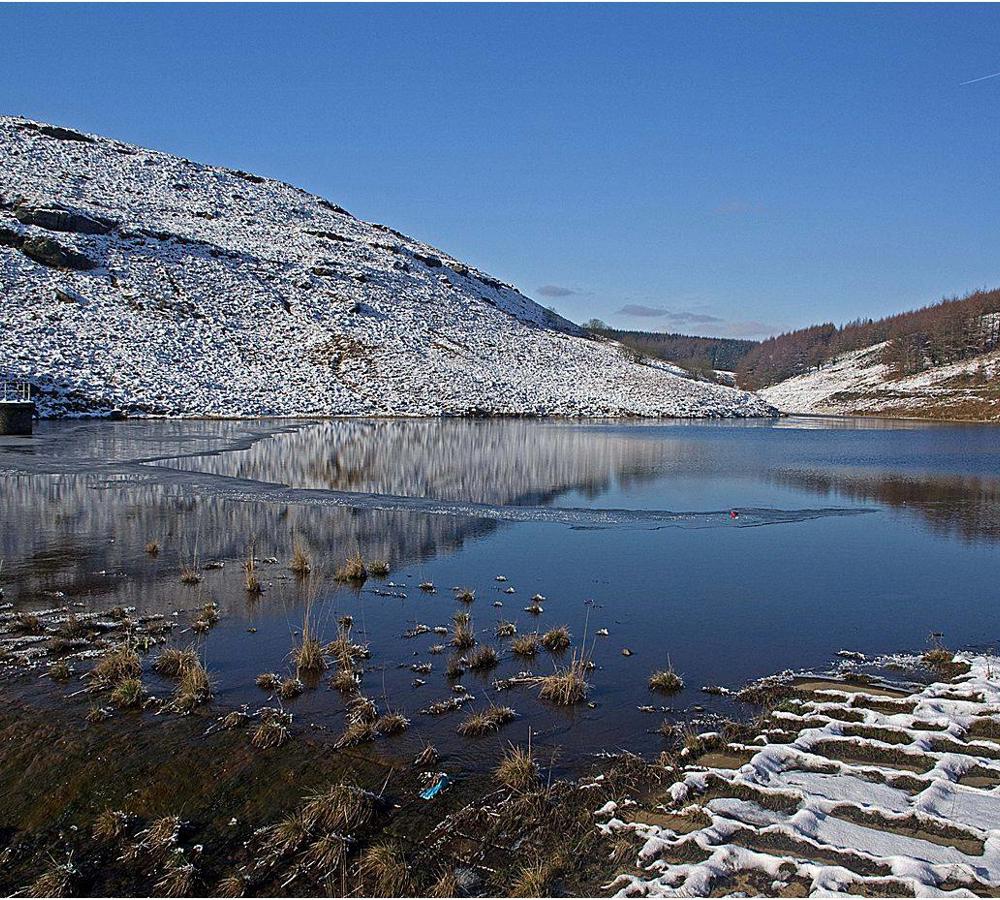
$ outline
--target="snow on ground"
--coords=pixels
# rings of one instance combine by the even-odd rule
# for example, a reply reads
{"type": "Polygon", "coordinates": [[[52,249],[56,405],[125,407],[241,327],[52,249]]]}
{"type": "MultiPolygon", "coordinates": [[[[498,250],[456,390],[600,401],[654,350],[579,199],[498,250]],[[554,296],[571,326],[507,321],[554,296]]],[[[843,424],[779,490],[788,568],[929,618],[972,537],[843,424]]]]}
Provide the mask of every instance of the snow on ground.
{"type": "Polygon", "coordinates": [[[612,342],[591,340],[575,325],[538,305],[516,289],[390,228],[360,221],[334,204],[278,181],[17,118],[0,116],[0,310],[0,372],[32,380],[40,389],[40,413],[53,416],[121,410],[131,415],[366,415],[515,414],[591,416],[760,416],[774,411],[754,395],[686,378],[678,368],[662,362],[634,363],[612,342]]]}
{"type": "Polygon", "coordinates": [[[671,808],[700,827],[686,830],[612,818],[600,827],[611,832],[632,831],[646,840],[637,860],[641,875],[620,875],[613,885],[620,896],[704,896],[746,891],[777,896],[827,895],[884,896],[996,896],[1000,878],[1000,661],[994,657],[973,657],[968,674],[936,683],[908,696],[890,697],[876,690],[834,685],[812,689],[809,698],[784,703],[756,742],[763,743],[740,768],[687,767],[686,775],[671,788],[671,808]]]}
{"type": "MultiPolygon", "coordinates": [[[[961,410],[963,403],[982,403],[982,391],[966,380],[981,371],[993,382],[1000,374],[1000,354],[996,352],[898,379],[890,378],[890,369],[881,362],[881,352],[886,345],[882,343],[847,354],[818,370],[788,379],[758,391],[759,396],[785,413],[830,414],[933,414],[939,405],[961,410]],[[956,385],[955,379],[967,381],[956,385]]],[[[991,418],[989,408],[995,405],[995,414],[1000,415],[1000,404],[987,402],[985,411],[978,408],[972,418],[991,418]]]]}

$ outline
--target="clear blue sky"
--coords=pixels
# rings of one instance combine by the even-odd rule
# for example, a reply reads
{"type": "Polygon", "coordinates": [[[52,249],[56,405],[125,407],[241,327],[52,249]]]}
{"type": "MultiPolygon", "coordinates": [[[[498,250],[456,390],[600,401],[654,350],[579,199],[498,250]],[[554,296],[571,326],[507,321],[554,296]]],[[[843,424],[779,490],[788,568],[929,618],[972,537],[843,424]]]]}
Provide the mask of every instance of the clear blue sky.
{"type": "Polygon", "coordinates": [[[497,275],[578,321],[595,315],[623,327],[753,336],[819,321],[883,314],[1000,281],[1000,77],[962,86],[961,82],[1000,71],[1000,8],[993,6],[422,6],[153,6],[0,6],[3,61],[0,109],[286,180],[334,200],[365,219],[387,223],[497,275]]]}

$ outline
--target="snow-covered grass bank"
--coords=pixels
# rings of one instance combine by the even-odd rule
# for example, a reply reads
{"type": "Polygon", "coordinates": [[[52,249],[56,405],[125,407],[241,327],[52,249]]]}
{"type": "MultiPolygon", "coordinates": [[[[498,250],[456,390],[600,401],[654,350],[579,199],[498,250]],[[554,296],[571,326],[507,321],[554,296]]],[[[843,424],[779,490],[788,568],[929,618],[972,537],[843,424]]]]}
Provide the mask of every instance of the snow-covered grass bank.
{"type": "Polygon", "coordinates": [[[849,353],[817,370],[791,378],[760,390],[758,395],[787,414],[879,415],[953,419],[997,420],[1000,416],[1000,395],[997,391],[997,378],[1000,373],[1000,353],[995,352],[900,378],[893,377],[890,368],[882,362],[883,343],[849,353]]]}
{"type": "Polygon", "coordinates": [[[337,205],[284,183],[19,118],[0,116],[0,311],[0,370],[40,386],[39,411],[48,416],[124,411],[131,415],[368,415],[763,416],[774,411],[752,394],[690,379],[676,367],[661,362],[637,363],[614,342],[590,340],[580,328],[499,280],[386,226],[362,222],[337,205]]]}
{"type": "Polygon", "coordinates": [[[752,745],[728,747],[732,759],[703,757],[688,767],[657,816],[626,815],[616,806],[604,808],[604,832],[634,833],[644,841],[634,874],[622,874],[612,885],[623,896],[716,896],[726,894],[896,896],[996,896],[1000,883],[1000,665],[996,657],[955,658],[969,672],[910,693],[834,681],[803,683],[774,710],[752,745]]]}

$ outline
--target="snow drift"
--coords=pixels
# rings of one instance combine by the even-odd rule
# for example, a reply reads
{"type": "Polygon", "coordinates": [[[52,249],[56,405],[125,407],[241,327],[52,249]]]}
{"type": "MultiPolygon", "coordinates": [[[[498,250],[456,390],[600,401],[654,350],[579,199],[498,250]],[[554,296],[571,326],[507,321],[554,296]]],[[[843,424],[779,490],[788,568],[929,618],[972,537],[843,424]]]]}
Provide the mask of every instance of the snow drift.
{"type": "Polygon", "coordinates": [[[122,412],[129,415],[375,415],[762,416],[774,410],[752,394],[688,379],[679,369],[662,362],[635,363],[612,342],[591,340],[581,329],[491,276],[385,226],[362,222],[337,205],[284,183],[19,118],[0,117],[0,304],[0,370],[35,383],[41,414],[51,416],[122,412]]]}

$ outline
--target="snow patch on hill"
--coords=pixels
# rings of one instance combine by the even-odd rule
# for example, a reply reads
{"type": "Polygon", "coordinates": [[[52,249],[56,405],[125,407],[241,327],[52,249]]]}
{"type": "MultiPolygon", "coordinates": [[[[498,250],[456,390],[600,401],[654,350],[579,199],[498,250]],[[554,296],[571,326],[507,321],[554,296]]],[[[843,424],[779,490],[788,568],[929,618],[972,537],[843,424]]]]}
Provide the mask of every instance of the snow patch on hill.
{"type": "Polygon", "coordinates": [[[130,415],[370,415],[513,414],[587,416],[762,416],[774,411],[753,394],[692,380],[666,362],[635,363],[613,342],[591,340],[581,329],[493,277],[386,226],[361,222],[339,206],[281,182],[20,118],[0,117],[0,304],[0,370],[35,383],[43,416],[124,412],[130,415]]]}
{"type": "Polygon", "coordinates": [[[996,389],[1000,373],[1000,353],[995,352],[901,378],[894,378],[891,371],[881,360],[884,342],[876,345],[849,353],[815,371],[794,377],[760,390],[758,395],[785,413],[853,415],[922,416],[936,418],[966,418],[991,420],[1000,418],[1000,393],[996,389]]]}

